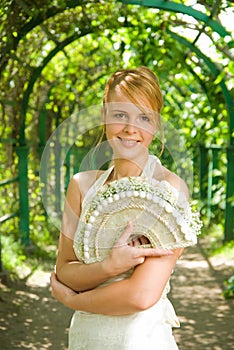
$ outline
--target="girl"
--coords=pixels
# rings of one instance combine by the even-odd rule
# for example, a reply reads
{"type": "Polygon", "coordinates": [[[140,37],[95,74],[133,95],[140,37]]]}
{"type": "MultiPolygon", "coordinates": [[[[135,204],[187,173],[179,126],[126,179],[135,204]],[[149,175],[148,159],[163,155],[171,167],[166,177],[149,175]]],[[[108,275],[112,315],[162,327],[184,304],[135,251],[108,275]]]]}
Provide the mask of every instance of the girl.
{"type": "Polygon", "coordinates": [[[152,350],[173,350],[178,349],[172,334],[172,327],[178,327],[179,323],[167,295],[169,291],[169,280],[177,260],[181,256],[183,248],[168,250],[140,247],[150,242],[142,233],[141,237],[135,240],[131,238],[135,224],[129,221],[122,233],[112,230],[115,244],[104,251],[105,255],[101,260],[95,254],[95,250],[89,249],[90,240],[89,231],[83,232],[81,222],[84,222],[84,215],[100,189],[107,184],[112,184],[126,177],[142,177],[158,181],[159,187],[168,184],[170,191],[174,191],[188,200],[188,189],[183,180],[163,166],[156,156],[149,155],[149,147],[160,126],[160,112],[163,102],[158,80],[152,71],[145,67],[140,67],[135,69],[122,69],[112,75],[105,88],[103,106],[103,122],[106,138],[113,151],[112,165],[107,171],[87,171],[75,174],[70,183],[67,194],[55,273],[51,275],[52,295],[69,308],[76,310],[73,316],[69,332],[69,350],[152,350]],[[69,238],[75,233],[74,240],[69,238]]]}

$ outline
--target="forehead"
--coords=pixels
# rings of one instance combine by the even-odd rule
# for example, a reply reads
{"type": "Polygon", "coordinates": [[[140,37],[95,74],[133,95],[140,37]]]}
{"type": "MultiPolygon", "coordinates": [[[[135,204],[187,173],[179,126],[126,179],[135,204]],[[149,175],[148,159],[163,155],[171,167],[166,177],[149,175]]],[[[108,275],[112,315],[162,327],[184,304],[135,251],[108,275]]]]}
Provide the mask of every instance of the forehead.
{"type": "Polygon", "coordinates": [[[111,102],[106,104],[106,108],[107,112],[116,112],[114,111],[120,112],[124,112],[130,114],[140,114],[145,113],[142,108],[139,107],[141,106],[137,106],[133,103],[129,102],[111,102]]]}
{"type": "Polygon", "coordinates": [[[125,111],[129,113],[151,113],[152,111],[148,103],[141,98],[137,99],[136,97],[136,101],[131,101],[133,100],[129,97],[125,95],[120,91],[114,91],[116,92],[112,92],[109,96],[109,99],[107,103],[105,103],[105,106],[108,111],[112,111],[114,110],[121,111],[125,111]]]}

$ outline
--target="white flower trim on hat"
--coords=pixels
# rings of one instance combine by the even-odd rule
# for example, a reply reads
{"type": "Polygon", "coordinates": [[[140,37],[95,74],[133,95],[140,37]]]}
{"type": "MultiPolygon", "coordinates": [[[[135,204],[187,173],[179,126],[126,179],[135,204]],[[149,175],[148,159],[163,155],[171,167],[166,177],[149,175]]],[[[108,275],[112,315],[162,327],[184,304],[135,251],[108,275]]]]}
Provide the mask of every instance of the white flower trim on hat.
{"type": "MultiPolygon", "coordinates": [[[[202,224],[199,218],[198,212],[192,210],[184,194],[176,189],[166,181],[159,181],[141,176],[142,177],[128,177],[117,180],[103,186],[97,193],[91,202],[85,209],[83,217],[85,222],[80,222],[80,231],[83,241],[83,248],[77,247],[79,255],[82,255],[84,262],[89,263],[97,259],[102,260],[116,240],[116,229],[113,236],[109,233],[108,229],[114,231],[113,225],[115,224],[123,230],[127,223],[128,219],[137,214],[137,219],[132,226],[137,230],[132,234],[145,235],[149,240],[152,247],[159,248],[172,249],[194,245],[197,241],[197,235],[200,234],[202,224]],[[110,242],[105,246],[106,241],[110,242]]],[[[118,236],[123,232],[117,232],[118,236]]]]}

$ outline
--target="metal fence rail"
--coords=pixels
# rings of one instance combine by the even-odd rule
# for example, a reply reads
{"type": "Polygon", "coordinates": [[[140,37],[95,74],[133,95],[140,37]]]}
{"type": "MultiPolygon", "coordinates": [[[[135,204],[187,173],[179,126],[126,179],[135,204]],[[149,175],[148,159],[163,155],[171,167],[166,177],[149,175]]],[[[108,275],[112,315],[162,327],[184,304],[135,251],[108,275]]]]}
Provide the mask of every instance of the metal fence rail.
{"type": "MultiPolygon", "coordinates": [[[[17,212],[5,214],[1,217],[0,218],[0,225],[11,219],[15,218],[15,217],[19,216],[19,211],[15,211],[17,212]]],[[[14,183],[19,181],[19,177],[18,176],[10,179],[0,181],[0,187],[6,186],[6,185],[14,183]]],[[[3,269],[2,264],[2,252],[1,235],[1,230],[0,232],[0,271],[1,273],[3,269]]]]}

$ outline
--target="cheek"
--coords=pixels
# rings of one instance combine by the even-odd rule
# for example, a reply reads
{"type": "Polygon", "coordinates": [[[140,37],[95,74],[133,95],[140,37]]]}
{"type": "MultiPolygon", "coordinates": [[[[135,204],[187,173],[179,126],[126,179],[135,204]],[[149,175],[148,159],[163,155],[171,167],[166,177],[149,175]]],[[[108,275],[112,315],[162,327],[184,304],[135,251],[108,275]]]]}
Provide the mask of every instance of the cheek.
{"type": "Polygon", "coordinates": [[[151,126],[147,127],[146,127],[143,129],[142,127],[141,131],[145,138],[149,139],[151,138],[153,139],[156,132],[156,128],[155,128],[151,126]]]}
{"type": "Polygon", "coordinates": [[[144,131],[144,135],[142,135],[144,140],[146,141],[144,142],[148,145],[150,145],[153,139],[154,139],[154,135],[156,135],[152,132],[154,131],[152,129],[149,133],[149,131],[144,131]]]}
{"type": "Polygon", "coordinates": [[[112,136],[116,135],[122,131],[123,127],[123,125],[121,124],[116,123],[112,123],[110,124],[106,124],[106,133],[107,139],[112,137],[112,136]]]}

